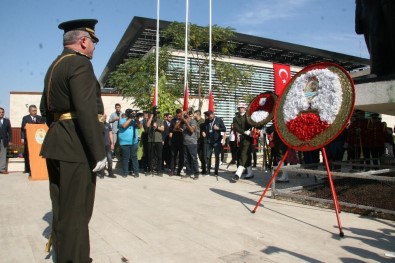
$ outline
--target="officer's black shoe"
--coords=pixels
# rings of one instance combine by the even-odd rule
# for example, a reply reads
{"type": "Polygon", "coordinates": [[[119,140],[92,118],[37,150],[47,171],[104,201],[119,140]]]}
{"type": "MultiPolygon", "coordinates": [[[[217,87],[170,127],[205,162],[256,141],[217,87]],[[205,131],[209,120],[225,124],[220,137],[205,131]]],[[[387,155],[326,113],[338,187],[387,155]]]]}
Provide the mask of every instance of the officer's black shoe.
{"type": "Polygon", "coordinates": [[[235,183],[241,178],[239,176],[235,174],[231,179],[232,184],[233,183],[235,183]]]}
{"type": "Polygon", "coordinates": [[[117,177],[113,174],[109,174],[108,177],[111,178],[115,178],[117,177]]]}
{"type": "Polygon", "coordinates": [[[252,175],[247,175],[243,178],[247,180],[252,179],[254,178],[254,174],[250,174],[252,175]]]}

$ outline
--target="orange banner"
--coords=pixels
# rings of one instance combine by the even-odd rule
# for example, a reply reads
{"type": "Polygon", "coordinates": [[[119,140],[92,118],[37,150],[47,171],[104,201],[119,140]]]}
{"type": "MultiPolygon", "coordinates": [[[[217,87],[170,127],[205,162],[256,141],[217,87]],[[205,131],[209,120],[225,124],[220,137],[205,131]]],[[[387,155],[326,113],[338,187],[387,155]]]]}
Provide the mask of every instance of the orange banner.
{"type": "Polygon", "coordinates": [[[48,175],[46,163],[46,160],[40,156],[41,147],[48,129],[47,124],[31,124],[27,123],[26,126],[26,131],[29,153],[31,175],[30,180],[48,180],[48,175]]]}

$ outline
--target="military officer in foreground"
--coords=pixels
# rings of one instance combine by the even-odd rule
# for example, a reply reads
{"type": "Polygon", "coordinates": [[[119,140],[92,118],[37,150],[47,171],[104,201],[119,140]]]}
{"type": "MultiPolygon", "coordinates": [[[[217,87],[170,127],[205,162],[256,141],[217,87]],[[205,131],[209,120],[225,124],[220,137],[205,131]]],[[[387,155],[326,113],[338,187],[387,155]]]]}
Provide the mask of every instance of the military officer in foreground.
{"type": "Polygon", "coordinates": [[[99,41],[95,34],[94,28],[98,20],[93,19],[80,19],[61,23],[58,28],[64,30],[63,41],[64,50],[55,60],[49,68],[45,78],[44,89],[40,107],[42,115],[46,119],[49,129],[42,146],[41,155],[46,158],[50,187],[50,195],[52,203],[53,220],[52,225],[52,236],[55,255],[55,262],[91,262],[88,225],[93,211],[96,181],[96,173],[104,168],[106,160],[104,149],[104,126],[99,120],[99,115],[105,113],[101,97],[100,86],[95,76],[91,62],[96,43],[99,41]]]}

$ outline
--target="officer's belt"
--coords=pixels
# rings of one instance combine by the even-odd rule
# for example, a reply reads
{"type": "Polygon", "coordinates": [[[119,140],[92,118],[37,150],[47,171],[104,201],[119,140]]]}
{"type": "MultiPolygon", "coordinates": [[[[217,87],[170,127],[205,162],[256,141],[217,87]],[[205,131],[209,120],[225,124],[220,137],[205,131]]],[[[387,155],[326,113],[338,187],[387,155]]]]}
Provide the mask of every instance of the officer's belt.
{"type": "MultiPolygon", "coordinates": [[[[60,121],[73,119],[77,119],[76,113],[74,112],[67,112],[65,113],[55,113],[54,116],[55,121],[60,121]]],[[[103,114],[97,114],[99,122],[105,122],[105,119],[103,119],[103,114]]]]}

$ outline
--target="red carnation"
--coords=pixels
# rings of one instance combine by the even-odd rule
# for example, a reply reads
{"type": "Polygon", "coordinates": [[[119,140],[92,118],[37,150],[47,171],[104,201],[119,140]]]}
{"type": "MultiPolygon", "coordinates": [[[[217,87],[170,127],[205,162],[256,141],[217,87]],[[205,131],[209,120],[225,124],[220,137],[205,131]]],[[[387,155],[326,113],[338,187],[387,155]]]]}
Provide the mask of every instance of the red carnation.
{"type": "Polygon", "coordinates": [[[325,121],[321,121],[319,116],[314,113],[303,113],[294,119],[287,122],[286,125],[289,131],[296,136],[301,140],[305,141],[309,141],[317,135],[320,134],[328,128],[329,124],[325,121]]]}

